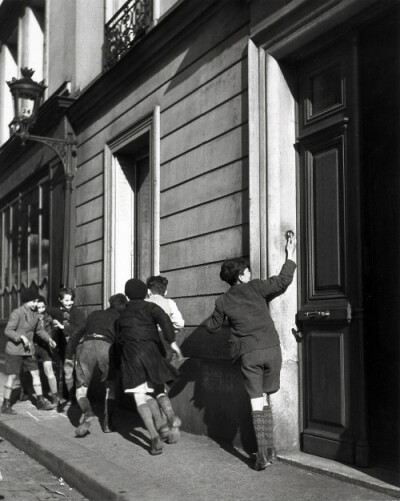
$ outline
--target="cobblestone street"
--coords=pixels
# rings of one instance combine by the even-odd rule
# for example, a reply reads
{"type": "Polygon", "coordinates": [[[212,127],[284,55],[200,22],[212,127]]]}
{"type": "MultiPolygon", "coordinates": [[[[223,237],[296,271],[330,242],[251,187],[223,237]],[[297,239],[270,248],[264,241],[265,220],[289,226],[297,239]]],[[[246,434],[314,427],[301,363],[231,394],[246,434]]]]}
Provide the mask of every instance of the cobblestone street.
{"type": "Polygon", "coordinates": [[[0,470],[1,474],[0,489],[0,500],[34,501],[57,500],[86,501],[87,499],[76,490],[68,486],[62,478],[58,478],[51,474],[49,471],[28,455],[15,447],[8,441],[0,439],[0,470]]]}

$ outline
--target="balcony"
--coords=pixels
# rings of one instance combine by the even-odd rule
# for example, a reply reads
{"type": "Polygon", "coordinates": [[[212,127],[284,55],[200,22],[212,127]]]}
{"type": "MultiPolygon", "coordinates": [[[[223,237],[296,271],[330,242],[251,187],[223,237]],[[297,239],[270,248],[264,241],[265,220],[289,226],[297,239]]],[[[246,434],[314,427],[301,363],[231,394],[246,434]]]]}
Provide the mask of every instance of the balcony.
{"type": "Polygon", "coordinates": [[[129,0],[121,7],[105,26],[104,61],[104,71],[116,64],[135,44],[146,32],[152,23],[152,0],[129,0]]]}

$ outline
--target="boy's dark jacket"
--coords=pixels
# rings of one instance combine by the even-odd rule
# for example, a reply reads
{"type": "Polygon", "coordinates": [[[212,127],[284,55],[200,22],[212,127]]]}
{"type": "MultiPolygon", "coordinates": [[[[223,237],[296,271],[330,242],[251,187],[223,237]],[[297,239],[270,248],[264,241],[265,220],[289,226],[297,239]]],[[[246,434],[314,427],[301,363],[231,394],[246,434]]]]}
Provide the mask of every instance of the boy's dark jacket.
{"type": "Polygon", "coordinates": [[[132,340],[144,340],[153,341],[159,345],[160,350],[165,357],[166,354],[160,339],[157,324],[161,327],[166,341],[170,344],[175,341],[175,332],[171,320],[161,307],[154,303],[139,299],[129,301],[125,309],[121,314],[117,322],[117,343],[121,345],[132,340]]]}
{"type": "Polygon", "coordinates": [[[225,293],[216,300],[214,312],[205,322],[208,331],[213,333],[219,331],[226,317],[231,329],[231,356],[235,360],[244,354],[259,349],[271,348],[280,345],[279,337],[267,307],[266,302],[276,297],[284,292],[292,281],[296,265],[292,260],[286,260],[278,276],[274,276],[264,280],[256,279],[246,283],[234,285],[225,293]]]}
{"type": "Polygon", "coordinates": [[[96,338],[90,338],[91,335],[96,334],[102,336],[103,338],[101,342],[107,342],[111,344],[115,341],[115,324],[120,314],[118,311],[112,308],[109,308],[105,310],[94,311],[89,314],[84,324],[73,333],[70,338],[67,345],[65,357],[66,359],[71,360],[76,348],[83,337],[83,340],[96,338]]]}
{"type": "Polygon", "coordinates": [[[68,311],[61,307],[47,307],[46,310],[49,315],[54,319],[58,320],[62,324],[64,324],[64,328],[62,331],[66,339],[70,339],[69,338],[77,328],[81,327],[85,320],[85,316],[82,311],[74,306],[68,311]]]}

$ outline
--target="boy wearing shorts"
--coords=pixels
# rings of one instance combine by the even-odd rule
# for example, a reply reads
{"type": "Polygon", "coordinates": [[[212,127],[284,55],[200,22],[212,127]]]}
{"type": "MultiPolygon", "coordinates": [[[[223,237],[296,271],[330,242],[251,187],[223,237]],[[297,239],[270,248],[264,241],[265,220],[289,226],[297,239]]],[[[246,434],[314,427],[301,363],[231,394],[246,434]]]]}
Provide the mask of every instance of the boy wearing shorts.
{"type": "Polygon", "coordinates": [[[288,239],[286,247],[287,259],[278,275],[265,280],[256,279],[252,280],[249,262],[243,258],[229,259],[224,261],[221,267],[220,278],[232,287],[216,300],[214,312],[205,322],[208,331],[213,333],[219,331],[226,318],[231,329],[231,355],[234,362],[239,361],[245,388],[249,396],[252,410],[252,419],[258,448],[256,457],[255,470],[264,470],[270,463],[267,456],[274,457],[272,413],[269,400],[269,395],[278,391],[280,387],[280,375],[282,360],[279,337],[268,309],[266,302],[285,292],[292,281],[296,267],[295,260],[296,239],[293,234],[288,239]]]}
{"type": "Polygon", "coordinates": [[[39,319],[39,315],[37,311],[37,305],[39,297],[38,293],[32,289],[25,289],[21,291],[21,298],[22,306],[13,310],[5,329],[5,334],[8,338],[5,350],[5,361],[7,378],[4,390],[4,397],[1,409],[1,413],[6,414],[15,414],[16,412],[11,408],[10,401],[11,394],[15,380],[23,369],[31,373],[33,386],[36,396],[38,410],[49,410],[53,409],[53,405],[49,401],[44,400],[38,365],[35,355],[35,346],[33,341],[33,337],[35,333],[52,348],[57,345],[45,330],[39,319]]]}

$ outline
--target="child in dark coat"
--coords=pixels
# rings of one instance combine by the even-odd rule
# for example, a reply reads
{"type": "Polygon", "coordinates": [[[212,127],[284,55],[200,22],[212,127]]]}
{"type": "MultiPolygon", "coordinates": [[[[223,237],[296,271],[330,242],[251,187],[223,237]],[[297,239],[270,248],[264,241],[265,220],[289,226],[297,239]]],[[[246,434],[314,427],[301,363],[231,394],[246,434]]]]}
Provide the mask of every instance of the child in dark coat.
{"type": "Polygon", "coordinates": [[[241,258],[225,260],[221,267],[220,278],[231,285],[230,289],[216,300],[214,312],[205,322],[207,329],[212,333],[220,330],[226,318],[231,329],[231,354],[234,361],[239,361],[245,388],[250,398],[253,424],[258,445],[255,467],[257,471],[264,470],[269,463],[267,456],[274,457],[272,413],[269,400],[269,395],[279,390],[282,360],[279,337],[267,307],[266,302],[285,292],[292,281],[296,266],[296,240],[294,235],[289,237],[286,248],[287,258],[278,276],[274,276],[266,280],[252,279],[248,260],[241,258]]]}
{"type": "Polygon", "coordinates": [[[130,300],[126,308],[121,314],[117,324],[117,343],[120,347],[122,384],[125,393],[133,393],[138,412],[142,419],[151,439],[151,455],[162,453],[163,445],[160,435],[154,424],[151,408],[148,402],[154,397],[166,415],[169,426],[173,429],[179,428],[181,421],[174,413],[169,398],[164,392],[164,384],[173,382],[179,375],[178,370],[164,358],[165,353],[159,336],[157,324],[162,330],[166,341],[171,344],[171,348],[177,353],[178,358],[182,358],[181,352],[175,341],[175,332],[170,318],[158,305],[145,301],[147,290],[146,284],[138,279],[131,279],[126,282],[125,293],[130,300]]]}

